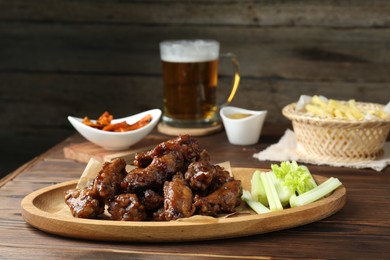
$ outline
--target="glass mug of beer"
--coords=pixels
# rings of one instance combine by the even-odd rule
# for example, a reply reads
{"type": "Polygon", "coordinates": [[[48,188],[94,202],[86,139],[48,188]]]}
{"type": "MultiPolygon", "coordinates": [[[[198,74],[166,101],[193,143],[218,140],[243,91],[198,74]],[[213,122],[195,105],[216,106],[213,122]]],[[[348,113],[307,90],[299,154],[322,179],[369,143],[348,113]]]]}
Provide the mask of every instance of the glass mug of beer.
{"type": "Polygon", "coordinates": [[[174,40],[160,42],[160,55],[162,63],[163,85],[163,122],[168,125],[173,127],[196,128],[211,126],[217,122],[218,110],[220,106],[229,104],[232,100],[237,90],[240,78],[238,67],[238,62],[233,54],[219,55],[219,42],[212,40],[174,40]],[[220,56],[230,58],[234,69],[234,75],[233,86],[229,96],[224,104],[217,104],[218,63],[220,56]]]}

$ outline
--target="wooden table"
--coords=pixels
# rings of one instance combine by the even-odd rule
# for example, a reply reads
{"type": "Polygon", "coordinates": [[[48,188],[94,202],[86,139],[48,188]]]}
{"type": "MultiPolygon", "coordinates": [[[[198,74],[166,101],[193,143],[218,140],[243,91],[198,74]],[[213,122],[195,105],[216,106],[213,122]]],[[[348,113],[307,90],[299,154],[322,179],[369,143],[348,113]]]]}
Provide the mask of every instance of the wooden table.
{"type": "MultiPolygon", "coordinates": [[[[89,258],[117,258],[132,257],[138,259],[172,259],[193,258],[214,259],[218,258],[251,259],[278,258],[315,258],[338,259],[382,259],[390,257],[390,166],[380,173],[367,169],[360,170],[309,165],[310,171],[327,177],[338,177],[347,188],[347,202],[343,209],[330,217],[314,223],[286,230],[253,236],[211,241],[172,243],[126,243],[89,241],[66,238],[45,233],[32,227],[22,219],[20,203],[24,196],[38,189],[58,183],[79,178],[86,164],[64,158],[63,149],[66,145],[86,141],[81,137],[75,134],[40,156],[22,166],[17,170],[0,181],[0,258],[12,259],[89,258]]],[[[225,132],[198,138],[200,145],[210,152],[213,162],[230,161],[232,166],[268,168],[272,162],[261,162],[253,158],[253,154],[276,142],[286,129],[265,126],[259,144],[251,146],[234,146],[229,144],[225,132]]],[[[153,131],[147,138],[148,142],[158,143],[171,138],[153,131]]]]}

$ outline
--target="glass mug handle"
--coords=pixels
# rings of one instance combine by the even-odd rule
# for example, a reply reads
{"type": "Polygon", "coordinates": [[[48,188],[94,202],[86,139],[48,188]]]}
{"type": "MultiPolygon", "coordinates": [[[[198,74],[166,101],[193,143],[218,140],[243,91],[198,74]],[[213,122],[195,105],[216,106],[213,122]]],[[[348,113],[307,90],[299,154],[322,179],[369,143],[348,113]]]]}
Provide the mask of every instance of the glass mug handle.
{"type": "Polygon", "coordinates": [[[231,91],[226,101],[219,107],[221,107],[225,106],[231,103],[236,93],[240,82],[239,63],[236,57],[233,53],[224,53],[219,55],[221,56],[219,57],[225,58],[229,58],[231,59],[231,63],[233,67],[234,73],[233,79],[233,83],[231,91]]]}

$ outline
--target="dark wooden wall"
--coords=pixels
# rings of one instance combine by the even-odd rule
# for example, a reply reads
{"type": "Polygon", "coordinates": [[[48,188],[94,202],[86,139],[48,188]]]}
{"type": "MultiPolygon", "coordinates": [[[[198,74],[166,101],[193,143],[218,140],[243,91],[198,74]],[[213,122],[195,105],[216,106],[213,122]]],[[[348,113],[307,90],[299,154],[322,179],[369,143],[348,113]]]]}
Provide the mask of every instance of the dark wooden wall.
{"type": "MultiPolygon", "coordinates": [[[[212,38],[221,42],[222,52],[233,52],[239,57],[242,79],[239,91],[232,105],[248,108],[269,110],[266,124],[286,122],[280,111],[283,106],[296,100],[302,94],[321,94],[332,98],[347,99],[353,98],[364,101],[386,103],[390,100],[390,0],[329,1],[325,0],[257,1],[240,0],[188,1],[160,0],[141,1],[65,0],[0,0],[0,136],[2,143],[0,150],[0,173],[4,174],[74,132],[65,116],[71,115],[95,117],[107,110],[119,117],[162,105],[162,89],[158,44],[161,40],[183,38],[212,38]]],[[[226,65],[221,68],[221,85],[230,85],[230,71],[226,65]]]]}

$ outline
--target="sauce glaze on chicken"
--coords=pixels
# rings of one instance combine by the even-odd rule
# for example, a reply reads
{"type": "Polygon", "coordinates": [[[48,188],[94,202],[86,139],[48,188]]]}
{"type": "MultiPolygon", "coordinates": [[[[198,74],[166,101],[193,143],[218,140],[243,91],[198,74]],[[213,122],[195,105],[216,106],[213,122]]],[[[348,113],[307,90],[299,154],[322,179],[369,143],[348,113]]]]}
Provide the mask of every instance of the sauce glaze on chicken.
{"type": "Polygon", "coordinates": [[[211,164],[208,152],[200,148],[197,140],[187,135],[182,135],[176,138],[161,143],[152,150],[136,154],[134,162],[135,168],[128,172],[125,170],[126,164],[124,160],[119,158],[105,163],[95,179],[84,189],[70,189],[65,194],[65,202],[69,207],[73,216],[79,218],[96,218],[103,214],[106,206],[112,220],[129,221],[142,221],[146,220],[167,221],[189,217],[195,214],[210,216],[216,216],[222,213],[233,213],[235,209],[241,202],[242,189],[240,181],[235,179],[224,169],[220,166],[211,164]]]}

